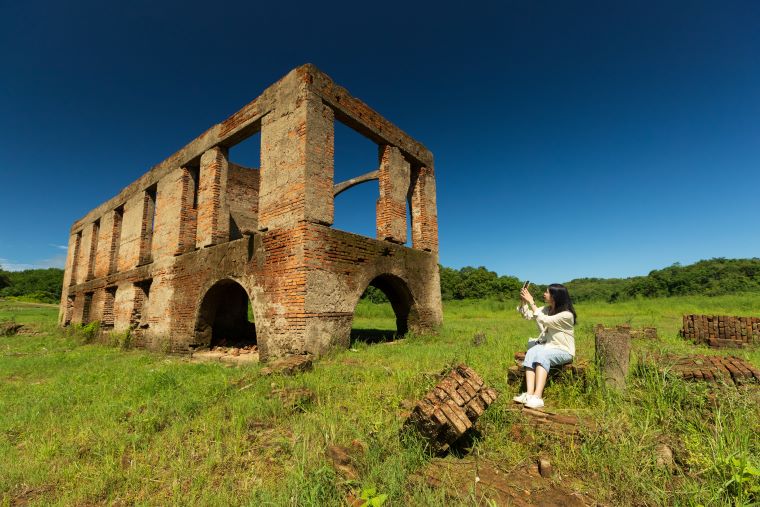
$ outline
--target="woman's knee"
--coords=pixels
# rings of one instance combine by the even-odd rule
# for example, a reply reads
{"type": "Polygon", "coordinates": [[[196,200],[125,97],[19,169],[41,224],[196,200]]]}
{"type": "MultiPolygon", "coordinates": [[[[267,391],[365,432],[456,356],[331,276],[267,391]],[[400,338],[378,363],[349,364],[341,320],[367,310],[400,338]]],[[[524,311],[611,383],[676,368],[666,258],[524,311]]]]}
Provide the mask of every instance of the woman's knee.
{"type": "Polygon", "coordinates": [[[537,346],[527,350],[525,358],[523,364],[526,368],[535,368],[535,363],[544,363],[543,356],[543,347],[537,346]]]}

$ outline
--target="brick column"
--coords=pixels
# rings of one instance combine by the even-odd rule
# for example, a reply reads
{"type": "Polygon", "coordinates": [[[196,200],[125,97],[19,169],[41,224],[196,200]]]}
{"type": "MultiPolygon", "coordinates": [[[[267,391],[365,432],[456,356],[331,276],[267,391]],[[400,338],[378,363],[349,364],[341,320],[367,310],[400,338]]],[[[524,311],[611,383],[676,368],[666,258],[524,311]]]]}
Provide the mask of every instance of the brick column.
{"type": "Polygon", "coordinates": [[[393,146],[386,145],[380,147],[379,182],[379,188],[380,196],[377,202],[376,213],[377,239],[390,241],[401,244],[407,243],[406,205],[410,182],[410,165],[405,159],[399,149],[393,146]]]}
{"type": "Polygon", "coordinates": [[[229,211],[226,200],[226,195],[228,171],[228,154],[225,148],[217,146],[208,150],[201,156],[197,219],[196,247],[201,248],[229,241],[229,211]]]}
{"type": "Polygon", "coordinates": [[[412,174],[411,202],[412,230],[412,238],[413,248],[434,252],[438,252],[438,236],[435,181],[434,171],[432,167],[416,167],[412,174]]]}
{"type": "Polygon", "coordinates": [[[82,230],[76,233],[74,245],[70,275],[70,280],[69,285],[76,285],[79,271],[80,255],[82,236],[82,230]]]}
{"type": "Polygon", "coordinates": [[[263,118],[261,136],[261,163],[259,209],[259,228],[263,230],[294,226],[299,220],[332,226],[334,213],[333,189],[334,161],[334,114],[331,108],[323,104],[320,98],[306,90],[301,90],[293,100],[283,104],[281,109],[274,111],[263,118]]]}
{"type": "Polygon", "coordinates": [[[198,200],[197,192],[199,187],[199,182],[195,180],[199,177],[199,168],[185,167],[181,169],[182,173],[181,180],[181,189],[179,225],[179,234],[178,243],[176,248],[175,255],[186,253],[194,250],[196,245],[197,210],[198,200]]]}

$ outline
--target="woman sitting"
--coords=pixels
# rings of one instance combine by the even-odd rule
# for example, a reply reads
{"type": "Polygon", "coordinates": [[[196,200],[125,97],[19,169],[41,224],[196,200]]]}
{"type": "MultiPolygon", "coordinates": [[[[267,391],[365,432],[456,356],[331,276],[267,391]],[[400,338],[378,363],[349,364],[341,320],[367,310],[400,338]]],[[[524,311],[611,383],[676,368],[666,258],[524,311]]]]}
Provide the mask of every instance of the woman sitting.
{"type": "Polygon", "coordinates": [[[547,305],[537,308],[527,286],[521,290],[522,303],[517,309],[527,319],[535,319],[540,333],[539,338],[528,340],[528,349],[523,363],[526,377],[526,392],[514,397],[513,400],[530,408],[541,408],[545,405],[542,396],[550,367],[572,362],[575,353],[574,334],[574,327],[577,317],[567,289],[562,284],[550,284],[543,296],[547,305]]]}

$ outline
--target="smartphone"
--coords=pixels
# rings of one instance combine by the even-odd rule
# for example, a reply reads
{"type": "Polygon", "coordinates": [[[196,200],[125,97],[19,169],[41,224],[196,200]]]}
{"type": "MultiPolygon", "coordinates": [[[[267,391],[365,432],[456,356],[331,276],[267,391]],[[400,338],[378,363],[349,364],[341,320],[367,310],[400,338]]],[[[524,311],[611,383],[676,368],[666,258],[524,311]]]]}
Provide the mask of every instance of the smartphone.
{"type": "Polygon", "coordinates": [[[530,281],[526,281],[523,285],[522,289],[527,289],[529,287],[530,283],[530,281]]]}

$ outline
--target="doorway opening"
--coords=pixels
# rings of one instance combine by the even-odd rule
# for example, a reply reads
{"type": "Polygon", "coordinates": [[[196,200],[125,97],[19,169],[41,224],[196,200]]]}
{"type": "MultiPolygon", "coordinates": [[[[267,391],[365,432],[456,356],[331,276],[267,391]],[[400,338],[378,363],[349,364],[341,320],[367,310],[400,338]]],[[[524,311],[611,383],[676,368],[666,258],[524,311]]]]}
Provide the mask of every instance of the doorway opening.
{"type": "Polygon", "coordinates": [[[224,278],[212,286],[206,293],[201,304],[195,328],[196,343],[210,348],[219,347],[250,348],[257,345],[256,329],[252,309],[252,304],[245,289],[236,281],[224,278]]]}
{"type": "Polygon", "coordinates": [[[382,274],[371,281],[359,301],[355,309],[351,333],[351,343],[361,342],[368,343],[388,342],[404,336],[408,331],[409,316],[413,305],[413,297],[405,281],[396,276],[388,274],[382,274]]]}

